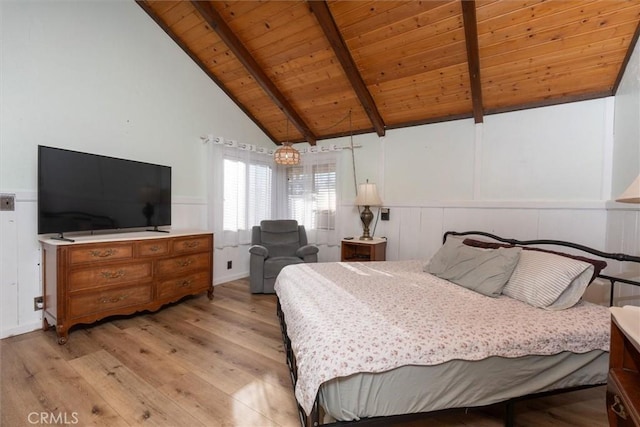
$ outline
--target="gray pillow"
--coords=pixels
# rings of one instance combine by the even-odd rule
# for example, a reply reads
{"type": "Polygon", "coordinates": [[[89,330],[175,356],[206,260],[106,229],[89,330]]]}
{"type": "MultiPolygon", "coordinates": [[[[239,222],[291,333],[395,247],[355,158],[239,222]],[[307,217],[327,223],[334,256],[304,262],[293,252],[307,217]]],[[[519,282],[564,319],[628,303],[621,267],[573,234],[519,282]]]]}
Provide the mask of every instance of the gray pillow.
{"type": "Polygon", "coordinates": [[[490,297],[495,297],[499,296],[514,270],[519,258],[521,248],[480,249],[464,245],[461,239],[449,238],[424,268],[424,271],[469,289],[490,297]]]}

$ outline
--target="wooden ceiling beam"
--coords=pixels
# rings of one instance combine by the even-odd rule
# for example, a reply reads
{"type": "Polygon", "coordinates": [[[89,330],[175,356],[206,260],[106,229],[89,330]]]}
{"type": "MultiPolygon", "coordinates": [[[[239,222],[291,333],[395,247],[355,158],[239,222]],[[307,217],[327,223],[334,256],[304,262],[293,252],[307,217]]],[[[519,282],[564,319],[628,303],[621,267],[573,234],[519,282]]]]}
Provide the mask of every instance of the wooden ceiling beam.
{"type": "Polygon", "coordinates": [[[324,1],[312,1],[307,2],[311,10],[314,14],[342,67],[362,106],[366,112],[373,127],[379,136],[384,136],[386,126],[368,89],[359,72],[355,63],[331,13],[328,4],[324,1]]]}
{"type": "Polygon", "coordinates": [[[483,123],[483,111],[482,88],[480,76],[480,63],[475,0],[461,0],[462,11],[466,44],[468,66],[473,107],[473,115],[475,123],[483,123]]]}
{"type": "Polygon", "coordinates": [[[303,136],[308,143],[315,146],[317,138],[311,130],[276,86],[266,74],[247,49],[231,30],[222,17],[211,5],[209,1],[190,1],[194,7],[207,23],[220,37],[256,81],[282,111],[303,136]]]}

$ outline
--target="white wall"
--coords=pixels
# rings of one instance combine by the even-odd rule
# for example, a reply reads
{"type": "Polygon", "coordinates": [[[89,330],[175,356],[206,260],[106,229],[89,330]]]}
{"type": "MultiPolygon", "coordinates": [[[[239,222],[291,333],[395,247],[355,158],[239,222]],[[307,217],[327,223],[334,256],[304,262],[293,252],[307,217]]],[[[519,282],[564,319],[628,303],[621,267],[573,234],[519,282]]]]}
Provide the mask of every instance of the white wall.
{"type": "MultiPolygon", "coordinates": [[[[622,79],[616,96],[614,129],[615,135],[614,140],[611,194],[613,200],[622,193],[640,173],[640,43],[636,45],[622,79]]],[[[630,254],[640,256],[640,205],[609,202],[607,206],[607,233],[606,250],[610,252],[630,254]]],[[[640,305],[640,288],[628,286],[621,286],[616,296],[621,304],[640,305]]],[[[640,280],[640,264],[619,263],[612,266],[612,271],[634,280],[640,280]]]]}
{"type": "Polygon", "coordinates": [[[640,44],[637,43],[620,83],[616,96],[615,115],[615,143],[613,153],[613,164],[612,193],[614,197],[622,193],[640,173],[640,44]]]}
{"type": "Polygon", "coordinates": [[[16,194],[16,211],[0,213],[0,296],[1,312],[0,337],[36,329],[41,326],[41,312],[33,310],[33,298],[42,294],[39,265],[41,258],[36,229],[37,145],[41,144],[172,166],[173,190],[173,225],[177,228],[206,228],[206,150],[198,137],[213,132],[260,145],[273,146],[264,134],[244,114],[133,1],[52,2],[26,1],[0,1],[1,30],[0,133],[0,193],[16,194]]]}

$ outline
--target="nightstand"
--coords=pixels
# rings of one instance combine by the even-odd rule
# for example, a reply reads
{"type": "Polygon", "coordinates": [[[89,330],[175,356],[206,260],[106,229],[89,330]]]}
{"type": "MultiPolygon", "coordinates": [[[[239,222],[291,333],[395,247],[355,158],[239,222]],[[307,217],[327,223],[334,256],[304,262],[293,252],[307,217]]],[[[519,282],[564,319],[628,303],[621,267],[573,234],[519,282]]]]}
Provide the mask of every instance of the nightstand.
{"type": "Polygon", "coordinates": [[[341,262],[372,261],[385,261],[386,253],[386,239],[380,238],[375,238],[372,240],[360,240],[356,238],[352,239],[343,239],[341,243],[341,262]]]}
{"type": "Polygon", "coordinates": [[[612,313],[611,338],[609,372],[606,397],[609,426],[640,426],[640,307],[627,306],[625,307],[614,307],[610,309],[612,313]]]}

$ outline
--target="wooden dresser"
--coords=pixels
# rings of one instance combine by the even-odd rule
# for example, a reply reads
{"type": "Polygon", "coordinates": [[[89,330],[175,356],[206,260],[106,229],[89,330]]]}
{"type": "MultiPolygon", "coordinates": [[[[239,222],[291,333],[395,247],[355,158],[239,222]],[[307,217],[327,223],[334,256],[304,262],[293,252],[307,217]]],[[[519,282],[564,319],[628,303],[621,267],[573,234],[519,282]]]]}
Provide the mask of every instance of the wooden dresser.
{"type": "Polygon", "coordinates": [[[73,242],[65,242],[42,238],[43,257],[44,299],[43,329],[55,325],[59,344],[67,343],[69,328],[79,323],[88,324],[108,316],[130,314],[145,310],[155,311],[164,305],[190,295],[207,292],[209,298],[213,299],[213,234],[204,232],[178,232],[164,233],[144,232],[82,237],[73,242]]]}
{"type": "Polygon", "coordinates": [[[640,307],[612,307],[611,343],[610,352],[610,367],[606,395],[608,417],[610,426],[631,426],[640,427],[640,342],[638,338],[640,334],[640,307]]]}

